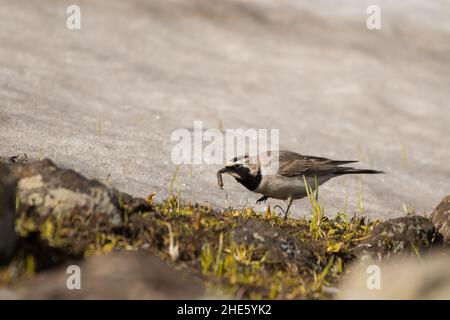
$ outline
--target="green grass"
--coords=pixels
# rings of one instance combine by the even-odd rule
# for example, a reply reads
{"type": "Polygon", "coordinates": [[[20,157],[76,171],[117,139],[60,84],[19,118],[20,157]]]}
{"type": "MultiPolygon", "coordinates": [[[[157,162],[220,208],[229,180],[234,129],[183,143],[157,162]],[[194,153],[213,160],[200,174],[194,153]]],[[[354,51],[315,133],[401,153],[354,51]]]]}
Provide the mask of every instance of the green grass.
{"type": "Polygon", "coordinates": [[[360,178],[359,183],[359,190],[357,204],[357,209],[359,213],[360,214],[364,214],[365,212],[364,192],[363,187],[363,182],[362,178],[360,178]]]}
{"type": "Polygon", "coordinates": [[[286,219],[271,214],[270,208],[265,212],[257,212],[248,206],[240,210],[228,209],[218,212],[205,205],[184,202],[174,194],[162,203],[153,203],[154,192],[146,198],[152,209],[147,212],[130,212],[121,201],[124,211],[124,227],[111,229],[106,218],[101,216],[68,215],[62,212],[52,216],[42,217],[23,211],[18,200],[19,219],[15,222],[19,237],[19,250],[10,264],[0,269],[0,285],[12,283],[24,277],[29,277],[72,259],[83,259],[90,256],[107,254],[113,251],[134,250],[143,250],[162,259],[179,270],[198,275],[212,288],[221,290],[231,297],[258,299],[278,299],[329,298],[330,294],[323,290],[323,286],[337,286],[347,266],[353,259],[352,251],[361,240],[369,237],[374,224],[357,217],[350,218],[342,212],[332,219],[326,217],[324,209],[316,199],[316,192],[308,185],[308,196],[312,209],[311,219],[286,219]],[[314,254],[305,264],[298,264],[297,260],[281,259],[275,255],[269,245],[263,241],[261,246],[255,246],[252,242],[236,243],[234,233],[245,221],[277,230],[310,248],[314,254]]]}
{"type": "Polygon", "coordinates": [[[310,224],[310,231],[315,239],[321,238],[325,235],[321,227],[325,214],[323,206],[319,203],[318,198],[318,187],[317,176],[314,180],[315,189],[314,192],[312,188],[307,182],[305,176],[303,176],[305,187],[307,192],[307,196],[311,205],[312,211],[312,218],[310,224]]]}

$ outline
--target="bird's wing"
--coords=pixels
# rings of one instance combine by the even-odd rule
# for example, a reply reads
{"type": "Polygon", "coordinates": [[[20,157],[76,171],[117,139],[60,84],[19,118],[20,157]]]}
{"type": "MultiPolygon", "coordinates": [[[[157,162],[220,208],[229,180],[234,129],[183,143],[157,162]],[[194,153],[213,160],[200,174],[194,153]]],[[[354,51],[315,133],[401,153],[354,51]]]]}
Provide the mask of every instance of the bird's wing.
{"type": "Polygon", "coordinates": [[[297,160],[305,160],[318,161],[329,162],[333,160],[331,160],[326,158],[304,155],[299,154],[295,152],[283,150],[282,149],[279,153],[279,158],[280,164],[282,163],[286,163],[297,160]]]}
{"type": "Polygon", "coordinates": [[[278,165],[277,167],[276,174],[287,177],[300,176],[304,175],[307,176],[318,176],[318,177],[331,174],[337,169],[339,165],[358,162],[353,160],[332,160],[328,158],[304,155],[299,154],[295,152],[285,150],[281,150],[277,153],[269,153],[271,161],[273,161],[276,155],[278,160],[274,162],[278,165]]]}
{"type": "Polygon", "coordinates": [[[319,157],[307,155],[302,155],[295,152],[283,150],[279,152],[279,157],[280,163],[283,162],[287,162],[297,160],[308,160],[321,162],[335,164],[333,165],[338,165],[352,163],[358,162],[358,160],[334,160],[322,157],[319,157]]]}
{"type": "Polygon", "coordinates": [[[308,176],[318,176],[318,177],[331,174],[335,171],[337,166],[333,164],[331,160],[325,159],[324,160],[315,158],[304,158],[302,159],[298,159],[286,162],[280,162],[280,166],[277,173],[282,176],[288,177],[301,176],[303,175],[308,176]]]}

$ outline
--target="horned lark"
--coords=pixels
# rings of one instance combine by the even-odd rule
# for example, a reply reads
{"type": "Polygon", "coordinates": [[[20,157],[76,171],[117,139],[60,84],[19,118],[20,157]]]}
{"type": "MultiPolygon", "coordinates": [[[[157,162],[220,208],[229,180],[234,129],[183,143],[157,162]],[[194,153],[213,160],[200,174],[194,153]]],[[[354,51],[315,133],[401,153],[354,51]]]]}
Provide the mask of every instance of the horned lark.
{"type": "Polygon", "coordinates": [[[348,174],[381,174],[385,172],[375,170],[365,169],[359,169],[341,165],[358,162],[350,160],[332,160],[325,158],[302,155],[289,151],[283,151],[275,152],[267,151],[254,156],[246,155],[234,158],[222,169],[217,172],[218,185],[223,188],[222,174],[229,174],[238,182],[249,190],[263,195],[256,203],[264,202],[269,198],[281,199],[287,201],[287,207],[284,213],[286,218],[293,201],[307,196],[307,191],[305,186],[305,182],[315,190],[318,186],[335,177],[348,174]]]}

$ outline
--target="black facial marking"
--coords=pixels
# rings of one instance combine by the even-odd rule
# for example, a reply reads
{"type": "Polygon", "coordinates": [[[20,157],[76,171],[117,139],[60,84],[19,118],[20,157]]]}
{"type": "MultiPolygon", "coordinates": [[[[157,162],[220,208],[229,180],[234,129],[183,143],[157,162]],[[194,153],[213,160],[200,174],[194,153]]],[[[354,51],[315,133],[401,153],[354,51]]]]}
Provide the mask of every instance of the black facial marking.
{"type": "Polygon", "coordinates": [[[260,173],[259,172],[256,176],[250,175],[247,176],[239,182],[245,186],[248,190],[253,191],[258,187],[261,181],[261,177],[262,178],[260,173]]]}
{"type": "Polygon", "coordinates": [[[253,191],[258,187],[260,183],[262,178],[261,174],[259,170],[256,174],[251,174],[249,168],[243,166],[239,166],[237,167],[233,167],[232,170],[239,175],[239,177],[235,177],[236,181],[240,183],[248,189],[248,190],[253,191]]]}

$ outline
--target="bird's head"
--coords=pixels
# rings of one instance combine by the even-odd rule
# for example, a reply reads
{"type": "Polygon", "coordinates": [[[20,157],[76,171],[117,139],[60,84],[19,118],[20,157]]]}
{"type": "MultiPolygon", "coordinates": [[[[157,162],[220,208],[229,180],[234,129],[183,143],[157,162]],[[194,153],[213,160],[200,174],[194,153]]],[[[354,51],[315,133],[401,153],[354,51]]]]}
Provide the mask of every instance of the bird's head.
{"type": "Polygon", "coordinates": [[[251,158],[247,155],[244,156],[236,157],[229,161],[227,163],[225,167],[217,172],[218,182],[219,186],[223,188],[223,184],[221,174],[228,174],[232,176],[238,182],[249,188],[249,183],[256,180],[260,173],[260,168],[258,163],[253,163],[251,158]]]}

